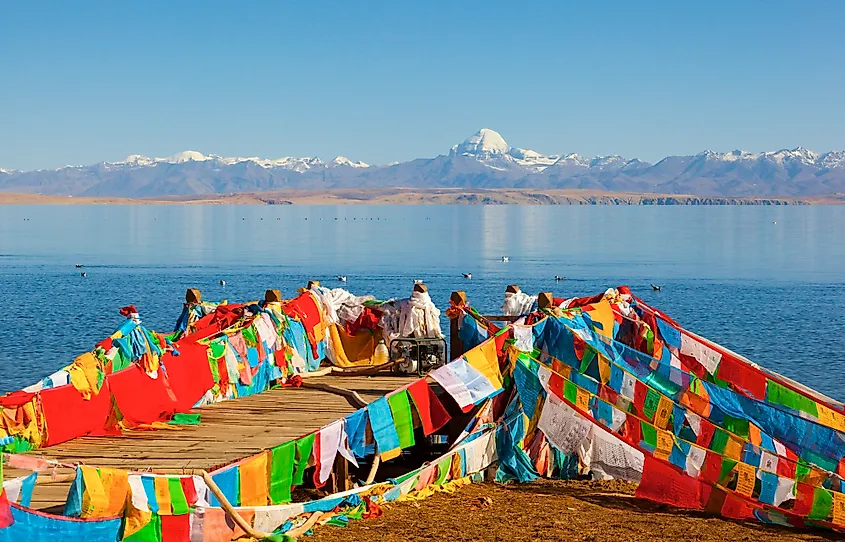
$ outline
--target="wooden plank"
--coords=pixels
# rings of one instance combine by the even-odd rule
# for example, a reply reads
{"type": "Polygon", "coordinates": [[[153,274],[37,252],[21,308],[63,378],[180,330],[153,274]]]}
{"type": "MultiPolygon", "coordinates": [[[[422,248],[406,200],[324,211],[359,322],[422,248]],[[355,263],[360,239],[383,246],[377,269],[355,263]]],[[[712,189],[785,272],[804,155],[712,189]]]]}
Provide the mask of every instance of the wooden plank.
{"type": "MultiPolygon", "coordinates": [[[[28,452],[34,455],[68,464],[82,464],[170,474],[192,473],[201,469],[209,470],[273,447],[311,432],[354,411],[354,407],[342,396],[318,390],[299,388],[279,388],[256,395],[210,405],[194,410],[202,415],[201,424],[194,426],[179,426],[179,430],[133,431],[114,437],[84,437],[45,449],[28,452]]],[[[385,375],[369,376],[346,376],[328,375],[311,379],[358,392],[368,402],[409,384],[417,377],[385,375]]],[[[53,510],[65,502],[70,482],[37,484],[32,501],[32,508],[53,510]]],[[[346,488],[345,460],[338,458],[343,465],[337,464],[333,482],[346,488]]],[[[7,469],[7,478],[29,474],[15,469],[7,469]]],[[[73,473],[71,469],[60,469],[62,474],[73,473]]]]}

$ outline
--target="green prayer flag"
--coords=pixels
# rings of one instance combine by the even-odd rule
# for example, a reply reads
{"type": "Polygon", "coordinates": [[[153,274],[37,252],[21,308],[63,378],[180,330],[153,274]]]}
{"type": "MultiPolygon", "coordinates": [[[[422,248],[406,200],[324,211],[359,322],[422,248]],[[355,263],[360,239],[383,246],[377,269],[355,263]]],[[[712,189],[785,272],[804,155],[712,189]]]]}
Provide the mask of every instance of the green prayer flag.
{"type": "Polygon", "coordinates": [[[774,381],[768,379],[767,384],[767,401],[771,403],[782,405],[795,410],[804,412],[816,417],[818,416],[818,409],[814,401],[774,381]]]}
{"type": "Polygon", "coordinates": [[[832,505],[832,495],[830,491],[820,487],[816,487],[814,491],[812,507],[807,519],[822,521],[826,520],[831,513],[832,505]]]}
{"type": "Polygon", "coordinates": [[[726,430],[739,436],[747,440],[749,436],[749,422],[747,419],[735,418],[725,413],[722,425],[726,430]]]}
{"type": "Polygon", "coordinates": [[[295,441],[295,466],[293,474],[292,484],[296,486],[302,485],[305,470],[307,469],[309,460],[311,455],[316,434],[312,433],[295,441]]]}
{"type": "Polygon", "coordinates": [[[255,347],[258,341],[254,323],[241,331],[246,345],[249,347],[255,347]]]}
{"type": "Polygon", "coordinates": [[[649,388],[645,397],[643,405],[643,414],[650,420],[652,420],[659,404],[660,398],[660,394],[649,388]]]}
{"type": "Polygon", "coordinates": [[[226,344],[223,340],[218,340],[211,343],[210,345],[211,357],[218,359],[225,354],[226,344]]]}
{"type": "Polygon", "coordinates": [[[799,457],[796,462],[795,479],[800,482],[805,482],[805,479],[812,470],[811,466],[802,458],[799,457]]]}
{"type": "Polygon", "coordinates": [[[582,374],[586,374],[590,364],[592,362],[596,359],[596,351],[588,345],[585,349],[581,362],[579,372],[582,374]]]}
{"type": "Polygon", "coordinates": [[[219,367],[218,360],[213,358],[208,358],[209,365],[212,375],[214,383],[219,383],[220,381],[219,367]]]}
{"type": "Polygon", "coordinates": [[[719,454],[724,454],[727,443],[731,437],[727,432],[720,428],[716,428],[709,447],[713,451],[719,454]]]}
{"type": "Polygon", "coordinates": [[[643,441],[652,448],[656,449],[657,445],[657,433],[656,428],[652,425],[641,420],[640,422],[641,428],[641,432],[643,441]]]}
{"type": "Polygon", "coordinates": [[[449,475],[451,468],[451,457],[447,457],[440,461],[437,465],[438,475],[433,485],[439,486],[445,483],[449,475]]]}
{"type": "Polygon", "coordinates": [[[295,462],[296,442],[291,441],[271,449],[270,482],[270,498],[273,505],[282,504],[291,502],[291,487],[293,479],[293,471],[295,462]]]}
{"type": "Polygon", "coordinates": [[[564,396],[566,400],[573,404],[577,403],[576,402],[577,394],[577,387],[572,381],[566,380],[564,387],[564,396]]]}
{"type": "Polygon", "coordinates": [[[178,478],[168,478],[168,487],[170,495],[172,511],[173,515],[182,515],[187,514],[191,511],[189,505],[180,481],[178,478]]]}
{"type": "Polygon", "coordinates": [[[408,395],[406,390],[403,390],[390,396],[387,399],[391,413],[393,417],[395,428],[399,438],[400,448],[404,449],[411,447],[415,444],[412,413],[408,395]]]}
{"type": "Polygon", "coordinates": [[[159,514],[153,513],[149,522],[143,527],[128,537],[123,538],[123,542],[162,542],[161,527],[161,520],[159,514]]]}
{"type": "Polygon", "coordinates": [[[737,463],[737,461],[727,458],[723,458],[718,483],[723,484],[727,483],[730,475],[737,463]]]}
{"type": "Polygon", "coordinates": [[[397,485],[409,479],[410,478],[418,475],[420,469],[419,469],[412,471],[399,476],[395,478],[394,479],[397,485]]]}

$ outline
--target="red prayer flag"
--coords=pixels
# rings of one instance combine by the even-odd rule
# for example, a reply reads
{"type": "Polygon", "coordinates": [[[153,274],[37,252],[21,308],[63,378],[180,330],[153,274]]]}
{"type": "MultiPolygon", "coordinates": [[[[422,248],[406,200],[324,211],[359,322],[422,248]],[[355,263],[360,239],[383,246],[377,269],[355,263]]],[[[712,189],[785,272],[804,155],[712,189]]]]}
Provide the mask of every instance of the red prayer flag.
{"type": "Polygon", "coordinates": [[[5,489],[1,489],[0,492],[0,528],[5,528],[10,526],[14,524],[14,519],[12,515],[11,508],[10,504],[7,497],[5,489]]]}
{"type": "Polygon", "coordinates": [[[549,379],[549,388],[552,393],[559,398],[563,399],[564,395],[563,391],[564,381],[563,377],[556,373],[552,372],[549,379]]]}
{"type": "Polygon", "coordinates": [[[706,451],[705,460],[701,470],[700,477],[707,482],[718,483],[721,473],[722,459],[720,455],[710,451],[706,451]]]}
{"type": "MultiPolygon", "coordinates": [[[[179,345],[180,356],[174,356],[168,353],[162,357],[162,363],[165,367],[167,378],[170,388],[176,400],[174,407],[177,412],[188,412],[203,396],[215,384],[208,359],[207,349],[206,345],[182,341],[179,345]]],[[[160,373],[159,378],[163,378],[160,373]]]]}
{"type": "Polygon", "coordinates": [[[635,382],[634,399],[634,405],[636,408],[638,413],[642,414],[644,409],[644,404],[646,396],[648,392],[648,387],[638,380],[635,382]]]}
{"type": "Polygon", "coordinates": [[[51,446],[103,429],[110,415],[112,403],[108,378],[97,395],[93,395],[89,400],[85,400],[76,388],[70,384],[44,390],[39,393],[47,426],[47,440],[43,446],[51,446]]]}
{"type": "Polygon", "coordinates": [[[731,494],[725,493],[725,498],[720,512],[722,516],[731,519],[743,521],[756,519],[754,513],[755,508],[745,501],[731,494]]]}
{"type": "Polygon", "coordinates": [[[767,380],[764,375],[743,363],[730,356],[723,356],[719,365],[717,372],[718,378],[725,381],[730,382],[739,389],[747,391],[750,395],[758,399],[765,400],[766,396],[766,386],[767,380]]]}
{"type": "Polygon", "coordinates": [[[624,427],[624,440],[633,446],[639,447],[642,439],[640,420],[633,416],[626,416],[624,427]]]}
{"type": "Polygon", "coordinates": [[[701,510],[709,497],[709,487],[698,480],[678,471],[675,467],[646,454],[644,465],[642,479],[635,493],[636,497],[673,506],[680,508],[701,510]]]}
{"type": "Polygon", "coordinates": [[[183,542],[191,539],[190,518],[191,514],[184,514],[182,515],[160,515],[161,525],[161,538],[162,542],[183,542]]]}
{"type": "Polygon", "coordinates": [[[812,509],[814,494],[814,485],[798,482],[797,485],[796,498],[793,508],[793,512],[798,515],[805,517],[809,515],[812,509]]]}
{"type": "Polygon", "coordinates": [[[193,480],[191,477],[183,477],[178,480],[180,480],[180,484],[185,495],[187,503],[191,506],[195,505],[198,499],[198,495],[197,495],[193,480]]]}
{"type": "Polygon", "coordinates": [[[711,441],[715,432],[715,427],[712,423],[707,420],[702,418],[700,421],[700,427],[699,432],[696,439],[696,444],[705,448],[709,447],[711,441]]]}
{"type": "Polygon", "coordinates": [[[426,436],[430,435],[445,425],[450,420],[450,416],[441,402],[428,384],[425,379],[419,379],[407,388],[407,392],[412,398],[419,416],[426,436]]]}

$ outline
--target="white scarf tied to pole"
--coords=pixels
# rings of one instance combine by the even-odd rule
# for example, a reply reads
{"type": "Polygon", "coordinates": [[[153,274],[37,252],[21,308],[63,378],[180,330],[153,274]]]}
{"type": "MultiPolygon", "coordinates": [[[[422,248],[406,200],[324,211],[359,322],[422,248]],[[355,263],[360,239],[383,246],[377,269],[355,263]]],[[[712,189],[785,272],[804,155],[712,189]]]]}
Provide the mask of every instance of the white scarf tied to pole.
{"type": "Polygon", "coordinates": [[[537,300],[537,296],[531,296],[521,291],[516,292],[506,292],[504,295],[504,303],[502,306],[502,313],[506,316],[521,316],[529,313],[533,304],[537,300]]]}

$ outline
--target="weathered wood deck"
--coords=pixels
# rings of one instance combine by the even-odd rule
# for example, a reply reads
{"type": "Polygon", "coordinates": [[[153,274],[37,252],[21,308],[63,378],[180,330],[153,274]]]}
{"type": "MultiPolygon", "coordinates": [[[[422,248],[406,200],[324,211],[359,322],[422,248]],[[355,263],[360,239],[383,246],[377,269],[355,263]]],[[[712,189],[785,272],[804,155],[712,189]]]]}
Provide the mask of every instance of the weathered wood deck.
{"type": "MultiPolygon", "coordinates": [[[[183,426],[178,430],[136,431],[117,437],[85,437],[30,453],[35,455],[69,464],[80,463],[96,466],[117,467],[129,470],[165,473],[184,473],[212,468],[258,452],[311,432],[356,410],[352,403],[343,396],[324,391],[304,388],[282,388],[247,397],[210,405],[196,410],[202,414],[201,423],[195,426],[183,426]]],[[[365,402],[370,402],[411,382],[413,377],[379,376],[370,377],[350,376],[329,376],[309,378],[308,382],[325,383],[357,392],[365,402]]],[[[32,507],[38,509],[52,508],[65,502],[70,482],[41,483],[40,479],[32,499],[32,507]]],[[[27,472],[7,469],[6,478],[23,475],[27,472]]]]}

